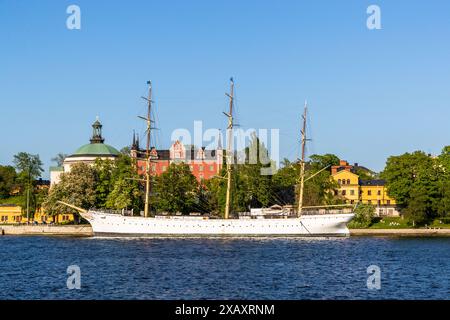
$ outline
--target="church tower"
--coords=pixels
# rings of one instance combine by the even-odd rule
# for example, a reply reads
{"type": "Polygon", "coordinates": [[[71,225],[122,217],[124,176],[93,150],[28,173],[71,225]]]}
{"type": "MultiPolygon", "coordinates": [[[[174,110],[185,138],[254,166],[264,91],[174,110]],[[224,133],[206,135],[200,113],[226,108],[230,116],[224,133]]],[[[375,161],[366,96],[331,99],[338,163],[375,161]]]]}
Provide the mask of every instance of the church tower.
{"type": "Polygon", "coordinates": [[[131,157],[136,158],[138,157],[139,148],[139,137],[133,130],[133,136],[132,143],[130,151],[131,151],[130,153],[131,157]]]}
{"type": "Polygon", "coordinates": [[[104,142],[104,138],[102,136],[102,125],[99,121],[98,116],[96,120],[92,125],[93,131],[92,137],[90,140],[91,144],[99,143],[103,143],[104,142]]]}

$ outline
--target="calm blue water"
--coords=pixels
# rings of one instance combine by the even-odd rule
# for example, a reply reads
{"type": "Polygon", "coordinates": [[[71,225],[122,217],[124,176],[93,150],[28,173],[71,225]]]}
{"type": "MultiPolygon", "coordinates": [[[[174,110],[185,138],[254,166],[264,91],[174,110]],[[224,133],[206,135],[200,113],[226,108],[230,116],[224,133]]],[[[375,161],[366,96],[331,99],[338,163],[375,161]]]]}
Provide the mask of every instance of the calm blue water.
{"type": "Polygon", "coordinates": [[[417,239],[358,237],[338,239],[145,239],[60,238],[54,237],[5,237],[0,237],[0,299],[448,299],[450,295],[450,239],[439,238],[417,239]],[[81,290],[68,290],[66,284],[67,278],[66,267],[76,264],[81,268],[81,290]],[[366,269],[374,264],[381,268],[381,290],[368,290],[366,284],[368,275],[366,269]]]}

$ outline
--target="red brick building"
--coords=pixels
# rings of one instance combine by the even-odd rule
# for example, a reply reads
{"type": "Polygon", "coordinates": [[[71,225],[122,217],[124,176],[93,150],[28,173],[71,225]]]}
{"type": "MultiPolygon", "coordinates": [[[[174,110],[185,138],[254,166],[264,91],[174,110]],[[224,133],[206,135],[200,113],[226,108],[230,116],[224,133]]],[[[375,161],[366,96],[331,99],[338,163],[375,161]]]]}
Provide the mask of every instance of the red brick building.
{"type": "MultiPolygon", "coordinates": [[[[191,171],[196,178],[200,181],[204,179],[209,179],[214,176],[218,175],[223,165],[223,157],[224,153],[220,141],[216,150],[209,150],[204,147],[199,148],[191,145],[186,146],[177,140],[171,146],[168,150],[158,150],[153,147],[150,152],[152,158],[150,170],[152,175],[159,175],[166,171],[170,164],[183,162],[190,166],[191,171]]],[[[131,148],[131,156],[135,158],[143,157],[145,154],[145,150],[139,148],[139,139],[135,136],[133,136],[133,142],[131,148]]],[[[138,173],[141,175],[145,174],[147,165],[145,160],[137,160],[138,173]]]]}

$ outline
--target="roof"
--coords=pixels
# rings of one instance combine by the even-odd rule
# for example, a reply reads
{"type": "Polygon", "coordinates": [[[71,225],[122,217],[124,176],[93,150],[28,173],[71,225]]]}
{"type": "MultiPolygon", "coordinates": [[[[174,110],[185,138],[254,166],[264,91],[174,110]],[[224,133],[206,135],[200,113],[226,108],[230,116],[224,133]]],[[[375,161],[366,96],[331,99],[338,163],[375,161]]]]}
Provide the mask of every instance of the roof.
{"type": "Polygon", "coordinates": [[[36,184],[39,186],[49,186],[50,184],[50,180],[43,180],[42,178],[38,178],[40,179],[36,180],[36,184]]]}
{"type": "Polygon", "coordinates": [[[341,170],[332,175],[334,176],[332,177],[335,177],[341,175],[357,176],[358,176],[358,175],[348,170],[341,170]]]}
{"type": "Polygon", "coordinates": [[[361,180],[360,183],[361,186],[384,186],[386,183],[386,181],[381,179],[376,179],[372,180],[361,180]]]}
{"type": "Polygon", "coordinates": [[[103,156],[111,156],[115,157],[119,155],[120,152],[118,150],[111,146],[103,143],[91,143],[82,146],[75,151],[75,153],[68,157],[94,156],[98,157],[103,156]]]}

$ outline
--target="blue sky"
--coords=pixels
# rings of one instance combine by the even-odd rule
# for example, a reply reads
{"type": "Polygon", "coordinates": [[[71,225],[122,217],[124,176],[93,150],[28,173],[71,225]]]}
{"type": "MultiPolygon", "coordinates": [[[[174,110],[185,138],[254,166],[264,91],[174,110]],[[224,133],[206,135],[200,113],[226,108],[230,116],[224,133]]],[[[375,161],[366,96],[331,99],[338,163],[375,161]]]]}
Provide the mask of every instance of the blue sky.
{"type": "Polygon", "coordinates": [[[357,162],[378,171],[382,169],[388,156],[420,149],[430,153],[439,153],[442,147],[449,144],[450,94],[450,2],[446,1],[92,1],[0,1],[0,135],[0,164],[11,164],[14,153],[21,151],[40,154],[47,170],[53,156],[59,152],[70,153],[89,140],[92,123],[98,114],[103,124],[106,143],[120,148],[130,143],[133,128],[143,136],[144,124],[135,116],[145,113],[145,103],[139,97],[146,94],[146,80],[153,80],[159,130],[157,134],[158,148],[168,148],[172,131],[177,128],[192,129],[194,120],[203,120],[204,128],[224,128],[226,120],[222,113],[227,107],[226,93],[230,75],[236,80],[237,121],[244,128],[280,128],[280,156],[294,159],[298,156],[299,118],[305,98],[309,102],[312,140],[308,153],[333,153],[352,162],[357,162]],[[367,30],[367,6],[377,4],[381,9],[382,30],[367,30]],[[68,30],[66,9],[71,3],[81,7],[81,30],[68,30]]]}

